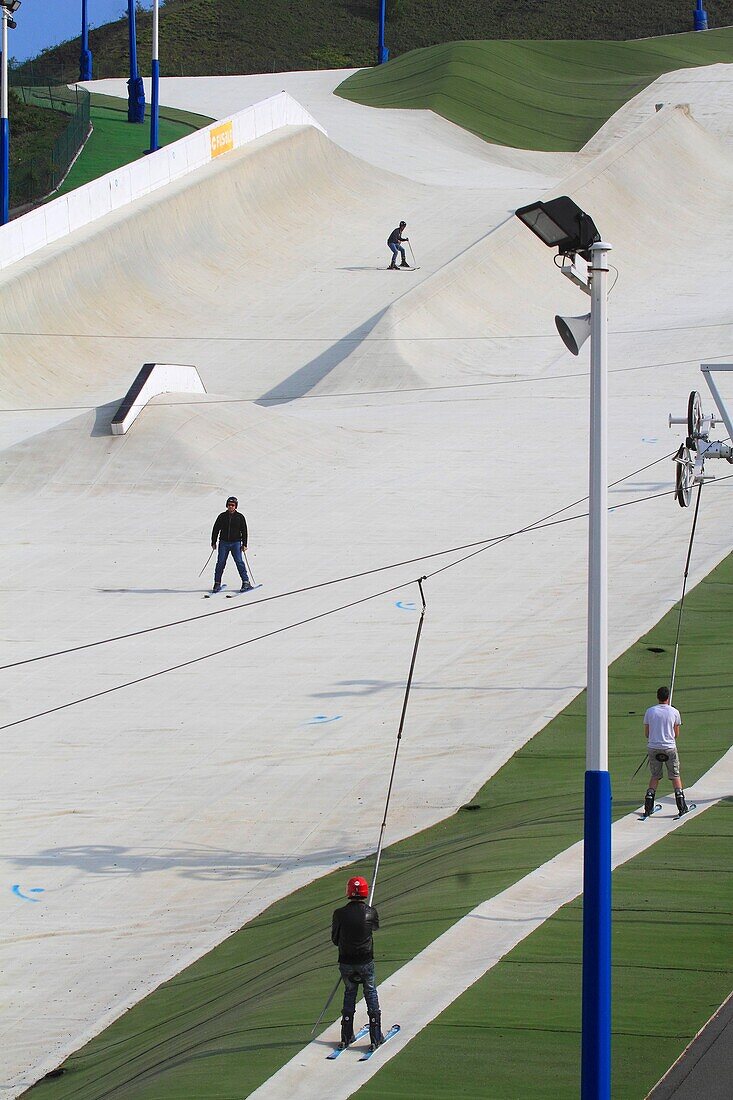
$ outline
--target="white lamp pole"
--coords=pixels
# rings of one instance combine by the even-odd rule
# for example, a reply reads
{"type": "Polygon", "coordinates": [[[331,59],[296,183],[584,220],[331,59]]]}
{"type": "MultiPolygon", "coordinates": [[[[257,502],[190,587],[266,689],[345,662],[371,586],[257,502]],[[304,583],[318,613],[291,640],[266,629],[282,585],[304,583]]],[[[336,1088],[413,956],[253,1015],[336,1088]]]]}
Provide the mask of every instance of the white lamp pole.
{"type": "Polygon", "coordinates": [[[0,100],[0,224],[6,224],[9,220],[9,148],[10,140],[8,108],[8,9],[3,6],[0,10],[2,18],[2,66],[0,100]]]}
{"type": "Polygon", "coordinates": [[[584,802],[584,834],[582,1044],[581,1100],[610,1100],[611,1014],[611,786],[608,768],[607,607],[607,343],[608,243],[598,242],[590,246],[591,318],[589,521],[586,762],[584,802]]]}

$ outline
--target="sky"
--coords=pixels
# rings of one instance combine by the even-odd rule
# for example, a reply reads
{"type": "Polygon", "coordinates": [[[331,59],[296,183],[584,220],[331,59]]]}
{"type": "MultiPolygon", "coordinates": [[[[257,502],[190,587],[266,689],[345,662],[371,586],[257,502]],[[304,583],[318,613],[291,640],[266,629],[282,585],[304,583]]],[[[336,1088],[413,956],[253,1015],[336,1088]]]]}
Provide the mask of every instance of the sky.
{"type": "MultiPolygon", "coordinates": [[[[21,61],[34,57],[44,49],[80,35],[82,0],[22,0],[21,6],[14,17],[18,28],[9,32],[8,55],[21,61]]],[[[88,21],[92,28],[119,18],[128,11],[126,0],[87,0],[88,21]]],[[[152,0],[141,0],[145,8],[152,8],[152,0]]]]}

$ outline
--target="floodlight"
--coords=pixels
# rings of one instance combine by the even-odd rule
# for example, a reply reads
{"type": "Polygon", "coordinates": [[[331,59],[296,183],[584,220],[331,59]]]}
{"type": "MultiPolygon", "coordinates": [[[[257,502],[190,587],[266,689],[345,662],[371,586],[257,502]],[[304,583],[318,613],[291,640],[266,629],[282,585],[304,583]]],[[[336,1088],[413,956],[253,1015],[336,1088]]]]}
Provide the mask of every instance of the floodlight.
{"type": "Polygon", "coordinates": [[[15,13],[21,5],[21,0],[0,0],[0,5],[5,8],[11,13],[15,13]]]}
{"type": "Polygon", "coordinates": [[[579,253],[586,260],[590,260],[589,246],[601,240],[600,235],[591,217],[580,209],[574,201],[567,196],[561,196],[546,202],[538,201],[516,210],[516,215],[547,247],[557,247],[560,255],[579,253]]]}

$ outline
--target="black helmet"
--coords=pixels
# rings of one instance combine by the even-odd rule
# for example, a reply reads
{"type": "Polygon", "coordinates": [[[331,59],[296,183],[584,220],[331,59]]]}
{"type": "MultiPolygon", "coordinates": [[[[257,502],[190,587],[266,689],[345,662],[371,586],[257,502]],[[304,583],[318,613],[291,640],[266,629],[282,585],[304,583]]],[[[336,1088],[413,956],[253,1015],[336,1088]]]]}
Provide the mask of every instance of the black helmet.
{"type": "Polygon", "coordinates": [[[231,496],[227,498],[226,504],[227,506],[231,503],[232,503],[236,506],[238,506],[238,501],[236,497],[232,496],[231,496]]]}
{"type": "Polygon", "coordinates": [[[399,225],[401,229],[402,228],[407,226],[405,225],[408,224],[404,221],[400,221],[399,225]]]}

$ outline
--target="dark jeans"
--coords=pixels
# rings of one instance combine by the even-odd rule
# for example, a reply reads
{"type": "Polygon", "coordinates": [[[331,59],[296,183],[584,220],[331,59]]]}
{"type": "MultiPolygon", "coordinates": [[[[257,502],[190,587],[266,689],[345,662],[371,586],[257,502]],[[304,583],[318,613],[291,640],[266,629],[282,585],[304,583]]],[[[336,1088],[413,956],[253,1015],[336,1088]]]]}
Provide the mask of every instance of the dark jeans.
{"type": "Polygon", "coordinates": [[[347,964],[339,963],[339,968],[344,982],[345,988],[343,1003],[343,1015],[353,1016],[355,1012],[356,997],[359,983],[363,985],[364,997],[369,1015],[377,1013],[380,1009],[375,979],[375,970],[374,961],[362,964],[347,964]]]}
{"type": "Polygon", "coordinates": [[[393,254],[392,263],[396,263],[398,251],[400,253],[402,262],[406,264],[406,257],[404,248],[400,245],[394,243],[389,245],[389,247],[393,254]]]}
{"type": "Polygon", "coordinates": [[[243,558],[240,541],[227,541],[219,540],[218,553],[214,579],[214,586],[220,585],[223,573],[228,556],[231,553],[237,567],[242,583],[243,584],[250,584],[243,558]]]}

